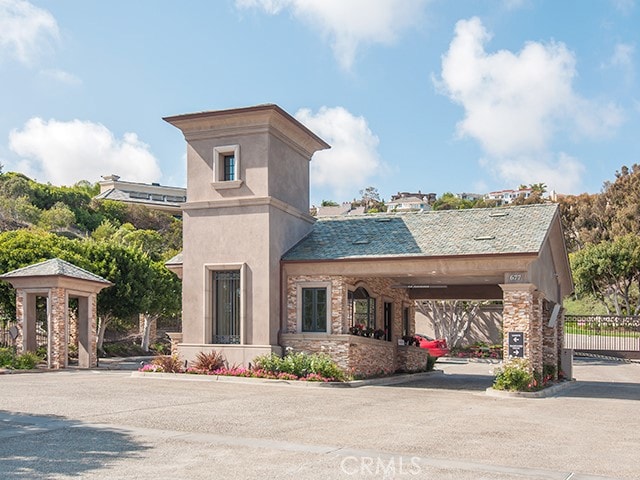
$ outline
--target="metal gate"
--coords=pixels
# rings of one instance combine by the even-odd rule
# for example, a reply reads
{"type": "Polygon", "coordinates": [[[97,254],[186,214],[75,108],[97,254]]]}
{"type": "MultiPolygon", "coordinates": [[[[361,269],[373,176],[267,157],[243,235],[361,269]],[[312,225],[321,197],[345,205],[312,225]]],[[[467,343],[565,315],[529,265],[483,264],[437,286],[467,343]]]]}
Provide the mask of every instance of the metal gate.
{"type": "Polygon", "coordinates": [[[640,316],[580,316],[566,315],[565,320],[565,348],[577,350],[596,350],[628,352],[640,352],[640,316]]]}

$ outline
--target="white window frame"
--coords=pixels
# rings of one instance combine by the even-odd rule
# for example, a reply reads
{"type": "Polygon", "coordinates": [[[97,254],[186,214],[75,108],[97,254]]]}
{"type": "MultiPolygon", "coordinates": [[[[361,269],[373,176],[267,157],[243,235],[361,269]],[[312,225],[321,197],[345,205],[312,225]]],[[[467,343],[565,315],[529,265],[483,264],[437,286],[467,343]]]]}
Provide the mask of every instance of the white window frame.
{"type": "Polygon", "coordinates": [[[216,146],[213,150],[213,179],[212,186],[216,189],[229,189],[238,188],[244,183],[240,176],[241,168],[240,147],[237,143],[236,145],[216,146]],[[235,160],[234,171],[234,180],[224,180],[224,158],[229,155],[233,155],[235,160]]]}
{"type": "Polygon", "coordinates": [[[297,312],[296,316],[297,326],[297,333],[303,333],[306,335],[314,335],[319,334],[321,335],[330,334],[332,329],[331,320],[332,317],[331,312],[332,301],[331,300],[331,282],[327,281],[319,281],[317,282],[306,282],[298,283],[296,292],[297,300],[297,312]],[[302,332],[302,302],[303,304],[302,292],[302,288],[325,288],[327,296],[326,313],[326,331],[314,332],[302,332]]]}

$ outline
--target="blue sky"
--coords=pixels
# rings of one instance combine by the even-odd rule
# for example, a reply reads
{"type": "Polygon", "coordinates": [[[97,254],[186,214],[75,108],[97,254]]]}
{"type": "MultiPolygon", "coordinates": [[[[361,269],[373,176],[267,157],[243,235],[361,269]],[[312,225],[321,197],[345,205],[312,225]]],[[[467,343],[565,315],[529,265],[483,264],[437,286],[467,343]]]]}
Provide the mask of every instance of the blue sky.
{"type": "Polygon", "coordinates": [[[635,0],[545,1],[523,0],[193,0],[185,2],[163,0],[107,1],[0,0],[0,159],[5,171],[21,171],[41,181],[65,185],[114,173],[127,180],[185,185],[185,144],[180,132],[163,121],[162,116],[275,102],[311,128],[334,147],[312,159],[312,204],[324,199],[351,200],[366,186],[376,186],[385,199],[397,191],[448,192],[485,192],[541,182],[561,193],[598,192],[621,166],[640,162],[640,7],[635,0]]]}

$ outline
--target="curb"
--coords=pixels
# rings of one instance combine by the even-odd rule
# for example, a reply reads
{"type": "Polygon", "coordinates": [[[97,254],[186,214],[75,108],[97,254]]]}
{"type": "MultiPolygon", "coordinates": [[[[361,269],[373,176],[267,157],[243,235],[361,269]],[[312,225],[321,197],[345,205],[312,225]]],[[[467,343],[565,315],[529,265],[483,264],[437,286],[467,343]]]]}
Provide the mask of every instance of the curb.
{"type": "Polygon", "coordinates": [[[343,382],[314,382],[294,380],[286,380],[242,377],[238,377],[218,375],[207,375],[176,373],[143,372],[135,371],[131,373],[131,377],[136,378],[151,378],[168,380],[189,381],[233,383],[279,385],[288,385],[296,387],[327,388],[355,388],[367,386],[383,386],[401,383],[435,374],[443,374],[442,370],[433,370],[435,371],[396,375],[387,377],[358,380],[343,382]]]}
{"type": "Polygon", "coordinates": [[[546,398],[555,395],[564,391],[578,386],[578,382],[574,379],[563,382],[544,389],[539,391],[531,392],[521,392],[496,390],[491,387],[487,388],[485,392],[489,396],[503,398],[546,398]]]}
{"type": "Polygon", "coordinates": [[[20,369],[4,368],[0,368],[0,375],[9,374],[14,374],[35,373],[41,373],[46,371],[48,370],[38,369],[20,369]]]}

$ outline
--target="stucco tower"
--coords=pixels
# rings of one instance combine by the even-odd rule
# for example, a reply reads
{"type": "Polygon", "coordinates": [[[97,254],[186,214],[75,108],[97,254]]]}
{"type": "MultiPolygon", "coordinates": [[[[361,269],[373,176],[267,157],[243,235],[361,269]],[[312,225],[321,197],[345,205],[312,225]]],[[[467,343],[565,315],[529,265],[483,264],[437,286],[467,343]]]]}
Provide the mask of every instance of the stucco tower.
{"type": "Polygon", "coordinates": [[[183,207],[183,236],[184,240],[182,264],[183,292],[183,336],[177,350],[184,359],[192,360],[199,351],[221,350],[229,363],[246,364],[257,355],[272,352],[281,353],[278,338],[281,323],[280,260],[284,253],[311,231],[315,219],[309,215],[309,162],[314,152],[330,147],[277,105],[261,105],[253,107],[181,115],[164,118],[183,132],[187,143],[187,201],[183,207]]]}

